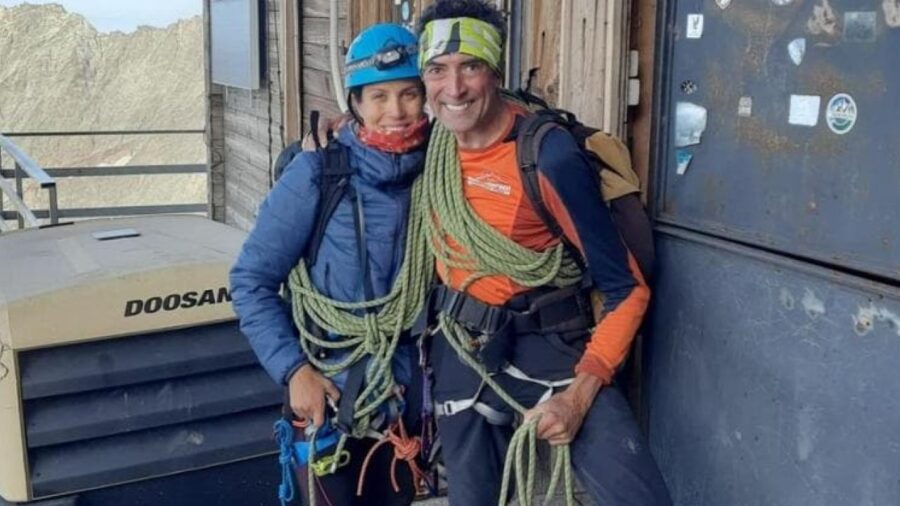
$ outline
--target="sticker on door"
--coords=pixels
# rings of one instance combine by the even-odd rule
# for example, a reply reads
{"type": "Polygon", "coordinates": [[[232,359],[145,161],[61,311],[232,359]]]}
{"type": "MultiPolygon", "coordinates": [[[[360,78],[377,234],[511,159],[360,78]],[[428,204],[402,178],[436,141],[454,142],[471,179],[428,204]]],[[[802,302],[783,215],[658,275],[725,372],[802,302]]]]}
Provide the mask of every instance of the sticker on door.
{"type": "Polygon", "coordinates": [[[839,93],[831,98],[828,103],[825,114],[826,122],[830,130],[839,135],[847,134],[854,127],[858,114],[857,106],[854,100],[849,94],[843,93],[839,93]]]}

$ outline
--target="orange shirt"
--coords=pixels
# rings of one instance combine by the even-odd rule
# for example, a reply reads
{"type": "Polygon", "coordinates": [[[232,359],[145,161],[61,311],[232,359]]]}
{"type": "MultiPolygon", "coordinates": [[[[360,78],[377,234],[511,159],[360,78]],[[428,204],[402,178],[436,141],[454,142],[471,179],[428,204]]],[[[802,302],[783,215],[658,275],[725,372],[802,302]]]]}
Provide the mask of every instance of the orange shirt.
{"type": "MultiPolygon", "coordinates": [[[[617,367],[624,361],[649,301],[649,290],[612,224],[608,209],[601,199],[594,168],[567,133],[561,131],[548,134],[538,156],[540,190],[548,209],[555,217],[569,240],[582,251],[595,287],[606,299],[606,316],[596,327],[582,359],[575,372],[588,372],[609,383],[617,367]]],[[[458,149],[465,197],[476,214],[489,225],[522,246],[539,252],[560,242],[542,222],[524,190],[517,159],[515,137],[512,133],[516,123],[512,122],[496,143],[479,150],[458,149]]],[[[501,275],[493,275],[476,280],[466,290],[469,295],[489,304],[500,305],[528,289],[501,275]]],[[[471,272],[451,267],[438,262],[437,272],[445,284],[458,288],[471,272]]],[[[516,115],[524,114],[523,110],[509,105],[516,115]]]]}

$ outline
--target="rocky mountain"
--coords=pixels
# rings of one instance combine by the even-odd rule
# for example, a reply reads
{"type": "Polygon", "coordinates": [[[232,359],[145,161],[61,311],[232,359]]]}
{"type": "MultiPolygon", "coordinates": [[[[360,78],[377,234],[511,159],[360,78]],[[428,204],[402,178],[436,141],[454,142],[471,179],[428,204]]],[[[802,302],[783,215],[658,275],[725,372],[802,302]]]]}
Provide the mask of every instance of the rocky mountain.
{"type": "MultiPolygon", "coordinates": [[[[180,21],[165,28],[141,27],[132,33],[99,33],[83,16],[67,12],[61,5],[23,5],[0,9],[0,132],[203,129],[205,108],[203,65],[203,26],[200,16],[180,21]]],[[[205,163],[206,153],[202,134],[183,135],[85,136],[14,138],[15,142],[43,167],[65,167],[205,163]]],[[[125,176],[94,178],[63,178],[58,181],[61,207],[206,202],[206,176],[125,176]]],[[[29,204],[41,207],[35,199],[36,188],[29,188],[29,204]]],[[[10,167],[9,156],[4,156],[4,167],[10,167]]]]}

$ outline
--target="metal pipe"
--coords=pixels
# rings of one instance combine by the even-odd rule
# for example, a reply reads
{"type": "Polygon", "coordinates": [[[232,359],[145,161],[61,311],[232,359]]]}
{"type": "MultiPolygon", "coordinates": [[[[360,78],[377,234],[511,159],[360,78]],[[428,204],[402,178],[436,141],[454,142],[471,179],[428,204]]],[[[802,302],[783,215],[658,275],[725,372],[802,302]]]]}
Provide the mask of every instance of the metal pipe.
{"type": "Polygon", "coordinates": [[[4,149],[12,156],[16,163],[16,167],[35,180],[40,184],[42,188],[50,185],[55,184],[52,178],[35,162],[22,150],[10,140],[0,135],[0,148],[4,149]]]}
{"type": "Polygon", "coordinates": [[[57,189],[55,184],[48,188],[49,194],[49,217],[51,225],[57,225],[59,222],[59,214],[57,194],[57,189]]]}
{"type": "Polygon", "coordinates": [[[522,64],[523,28],[524,18],[522,0],[510,0],[509,27],[507,63],[507,88],[514,90],[521,87],[522,74],[521,70],[522,64]]]}
{"type": "MultiPolygon", "coordinates": [[[[167,165],[138,165],[91,167],[80,167],[48,168],[44,169],[47,174],[54,178],[88,177],[107,176],[121,176],[175,174],[206,174],[206,164],[169,164],[167,165]]],[[[0,169],[0,177],[14,177],[13,170],[9,169],[0,169]]]]}
{"type": "Polygon", "coordinates": [[[339,0],[330,0],[329,9],[329,49],[331,73],[333,87],[336,97],[335,97],[341,112],[346,114],[348,107],[341,77],[338,48],[338,6],[339,0]]]}
{"type": "Polygon", "coordinates": [[[8,137],[48,137],[71,136],[93,136],[116,135],[140,135],[183,134],[202,134],[206,131],[202,129],[164,129],[162,130],[130,130],[108,131],[76,131],[14,132],[2,133],[0,135],[8,137]]]}
{"type": "MultiPolygon", "coordinates": [[[[153,205],[122,206],[82,208],[65,208],[58,211],[60,219],[75,218],[88,218],[129,216],[163,214],[207,213],[207,204],[203,203],[195,204],[175,204],[153,205]]],[[[34,216],[34,222],[29,226],[40,226],[39,219],[46,219],[50,217],[50,211],[46,209],[37,209],[32,211],[28,210],[29,216],[34,216]]],[[[15,216],[13,212],[8,211],[1,215],[10,219],[15,216]]]]}
{"type": "MultiPolygon", "coordinates": [[[[2,214],[4,207],[4,192],[0,190],[0,214],[2,214]]],[[[0,150],[0,180],[2,180],[4,176],[3,177],[2,170],[3,165],[2,156],[2,150],[0,150]]],[[[0,225],[5,225],[3,218],[0,215],[0,225]]]]}
{"type": "MultiPolygon", "coordinates": [[[[8,196],[11,203],[15,210],[15,216],[20,223],[19,228],[24,228],[24,221],[30,226],[39,226],[38,219],[34,214],[16,194],[16,190],[4,180],[0,178],[0,193],[4,193],[8,196]]],[[[0,220],[5,219],[6,216],[13,213],[1,213],[0,220]]]]}
{"type": "MultiPolygon", "coordinates": [[[[24,204],[22,174],[22,170],[17,159],[14,163],[15,183],[15,190],[18,201],[24,204]]],[[[19,229],[23,229],[25,224],[23,217],[23,211],[21,207],[17,206],[19,210],[17,219],[18,227],[19,229]]]]}

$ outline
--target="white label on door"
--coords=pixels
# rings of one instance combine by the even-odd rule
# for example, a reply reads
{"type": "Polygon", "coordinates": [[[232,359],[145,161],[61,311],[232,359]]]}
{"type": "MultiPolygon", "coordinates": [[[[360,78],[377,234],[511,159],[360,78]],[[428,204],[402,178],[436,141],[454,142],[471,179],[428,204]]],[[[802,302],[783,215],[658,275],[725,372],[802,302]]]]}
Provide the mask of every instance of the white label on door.
{"type": "Polygon", "coordinates": [[[818,122],[821,100],[821,96],[791,95],[790,100],[789,123],[793,125],[815,127],[818,122]]]}
{"type": "Polygon", "coordinates": [[[704,24],[704,14],[687,14],[687,24],[686,37],[689,39],[699,39],[702,37],[704,24]]]}

